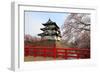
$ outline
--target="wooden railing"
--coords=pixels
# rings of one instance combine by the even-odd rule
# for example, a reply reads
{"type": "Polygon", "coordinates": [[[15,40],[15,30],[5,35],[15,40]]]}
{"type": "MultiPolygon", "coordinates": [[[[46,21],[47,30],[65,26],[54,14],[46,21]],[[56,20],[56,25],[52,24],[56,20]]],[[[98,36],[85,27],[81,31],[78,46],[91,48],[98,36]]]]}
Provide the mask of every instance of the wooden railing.
{"type": "Polygon", "coordinates": [[[86,58],[90,58],[90,49],[84,49],[70,48],[57,48],[45,47],[41,47],[37,46],[39,47],[31,46],[25,46],[24,51],[24,56],[31,56],[38,57],[36,56],[49,57],[53,57],[55,59],[59,57],[61,57],[65,59],[73,58],[82,59],[86,58]]]}

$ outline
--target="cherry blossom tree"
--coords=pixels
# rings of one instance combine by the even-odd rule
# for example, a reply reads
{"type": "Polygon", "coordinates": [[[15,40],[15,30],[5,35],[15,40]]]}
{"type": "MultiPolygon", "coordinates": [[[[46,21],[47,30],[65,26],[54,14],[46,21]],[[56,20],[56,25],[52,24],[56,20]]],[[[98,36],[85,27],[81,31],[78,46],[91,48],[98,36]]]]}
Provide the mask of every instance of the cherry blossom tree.
{"type": "Polygon", "coordinates": [[[89,42],[90,44],[90,25],[91,25],[90,21],[91,23],[90,18],[90,14],[86,13],[70,13],[66,19],[63,26],[62,27],[62,39],[64,42],[65,43],[72,45],[73,47],[82,48],[91,48],[88,46],[90,46],[89,42]]]}

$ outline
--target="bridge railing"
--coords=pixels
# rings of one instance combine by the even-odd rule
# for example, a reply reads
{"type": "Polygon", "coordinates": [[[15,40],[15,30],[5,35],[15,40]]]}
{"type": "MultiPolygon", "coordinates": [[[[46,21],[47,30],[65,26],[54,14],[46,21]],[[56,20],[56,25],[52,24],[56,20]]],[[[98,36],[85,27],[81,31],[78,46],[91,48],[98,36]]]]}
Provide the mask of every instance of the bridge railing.
{"type": "Polygon", "coordinates": [[[84,49],[70,48],[57,48],[53,47],[55,48],[51,47],[53,48],[49,47],[41,47],[37,46],[39,47],[31,46],[25,46],[24,49],[24,56],[32,56],[37,57],[38,56],[47,57],[51,57],[55,59],[59,57],[66,59],[73,58],[79,59],[90,58],[90,49],[84,49]]]}

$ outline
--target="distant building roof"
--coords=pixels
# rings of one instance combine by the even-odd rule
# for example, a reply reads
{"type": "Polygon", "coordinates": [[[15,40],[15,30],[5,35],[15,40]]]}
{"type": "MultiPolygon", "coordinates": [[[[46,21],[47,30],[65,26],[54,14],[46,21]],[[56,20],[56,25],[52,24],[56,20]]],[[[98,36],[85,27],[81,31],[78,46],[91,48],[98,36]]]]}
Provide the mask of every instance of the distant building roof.
{"type": "Polygon", "coordinates": [[[57,24],[55,22],[51,21],[50,17],[49,20],[45,23],[43,23],[44,26],[53,25],[54,25],[58,28],[59,28],[57,24]]]}

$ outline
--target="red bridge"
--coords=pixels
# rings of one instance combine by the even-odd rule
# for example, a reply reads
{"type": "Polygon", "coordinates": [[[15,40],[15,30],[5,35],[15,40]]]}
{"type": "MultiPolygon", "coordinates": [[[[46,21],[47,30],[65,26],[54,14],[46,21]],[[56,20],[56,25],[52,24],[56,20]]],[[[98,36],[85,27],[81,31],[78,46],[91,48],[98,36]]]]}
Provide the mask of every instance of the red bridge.
{"type": "Polygon", "coordinates": [[[24,56],[32,56],[37,57],[38,56],[47,57],[51,57],[55,59],[59,57],[61,57],[65,59],[74,58],[79,59],[83,59],[90,58],[90,49],[84,49],[70,48],[56,48],[46,47],[42,47],[28,46],[29,45],[25,46],[24,50],[25,48],[24,52],[24,56]]]}

